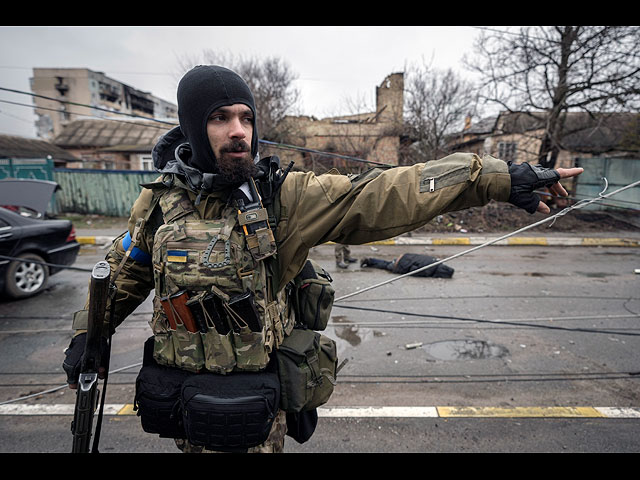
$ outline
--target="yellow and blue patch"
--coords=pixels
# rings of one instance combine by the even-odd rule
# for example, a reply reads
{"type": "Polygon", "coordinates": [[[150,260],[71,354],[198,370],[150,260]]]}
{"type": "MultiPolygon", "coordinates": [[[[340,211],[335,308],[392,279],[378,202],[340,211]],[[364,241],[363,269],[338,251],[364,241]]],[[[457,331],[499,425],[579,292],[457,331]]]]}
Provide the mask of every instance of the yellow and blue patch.
{"type": "Polygon", "coordinates": [[[167,253],[167,261],[169,262],[173,262],[186,263],[187,261],[187,251],[181,250],[168,250],[167,253]]]}

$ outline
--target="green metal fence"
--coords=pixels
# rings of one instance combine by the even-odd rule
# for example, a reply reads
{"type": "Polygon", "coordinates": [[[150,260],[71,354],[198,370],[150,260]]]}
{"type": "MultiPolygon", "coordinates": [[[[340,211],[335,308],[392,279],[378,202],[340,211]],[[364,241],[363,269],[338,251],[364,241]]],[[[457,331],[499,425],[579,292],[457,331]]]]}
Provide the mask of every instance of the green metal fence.
{"type": "Polygon", "coordinates": [[[141,190],[140,184],[151,182],[159,177],[158,172],[140,171],[106,170],[76,169],[56,168],[54,172],[54,179],[62,188],[56,193],[56,204],[58,212],[71,212],[87,214],[98,214],[110,216],[128,217],[131,207],[137,198],[141,190]]]}
{"type": "Polygon", "coordinates": [[[44,180],[53,181],[53,171],[54,167],[53,158],[35,158],[31,159],[23,158],[16,159],[10,158],[0,158],[0,179],[9,178],[18,178],[44,180]]]}
{"type": "MultiPolygon", "coordinates": [[[[52,159],[0,159],[0,178],[32,178],[55,181],[62,187],[55,195],[55,211],[125,217],[129,216],[130,209],[141,191],[140,184],[153,181],[160,175],[156,172],[140,171],[53,168],[52,159]]],[[[577,164],[585,168],[584,173],[578,177],[575,194],[580,198],[594,198],[605,188],[603,178],[607,179],[609,192],[640,179],[640,159],[620,158],[578,158],[577,164]]],[[[640,187],[624,191],[618,195],[607,200],[606,205],[595,203],[587,208],[606,209],[611,205],[637,208],[640,203],[640,187]]]]}
{"type": "MultiPolygon", "coordinates": [[[[584,168],[584,172],[577,178],[576,195],[579,199],[596,197],[608,185],[606,193],[610,193],[635,181],[640,180],[640,159],[626,158],[577,158],[576,165],[584,168]]],[[[601,210],[609,209],[613,206],[640,209],[640,188],[631,188],[607,199],[605,203],[595,202],[584,209],[601,210]]]]}

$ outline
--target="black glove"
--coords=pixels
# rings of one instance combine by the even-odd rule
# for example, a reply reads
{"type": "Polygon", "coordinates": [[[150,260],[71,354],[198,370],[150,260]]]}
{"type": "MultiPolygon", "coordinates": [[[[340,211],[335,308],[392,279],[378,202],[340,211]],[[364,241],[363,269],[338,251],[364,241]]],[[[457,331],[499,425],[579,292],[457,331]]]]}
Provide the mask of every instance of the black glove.
{"type": "MultiPolygon", "coordinates": [[[[82,333],[72,338],[69,346],[65,351],[65,359],[63,362],[62,366],[67,375],[67,383],[71,385],[78,383],[81,366],[86,344],[86,333],[82,333]]],[[[103,337],[102,340],[101,365],[108,365],[109,350],[107,340],[103,337]]],[[[102,378],[103,374],[102,373],[98,376],[102,378]]]]}
{"type": "Polygon", "coordinates": [[[542,167],[538,165],[531,165],[525,162],[517,164],[508,161],[509,171],[511,178],[511,191],[509,199],[509,203],[521,208],[531,214],[535,213],[541,199],[533,191],[542,187],[549,187],[560,180],[560,174],[555,170],[542,167]]]}

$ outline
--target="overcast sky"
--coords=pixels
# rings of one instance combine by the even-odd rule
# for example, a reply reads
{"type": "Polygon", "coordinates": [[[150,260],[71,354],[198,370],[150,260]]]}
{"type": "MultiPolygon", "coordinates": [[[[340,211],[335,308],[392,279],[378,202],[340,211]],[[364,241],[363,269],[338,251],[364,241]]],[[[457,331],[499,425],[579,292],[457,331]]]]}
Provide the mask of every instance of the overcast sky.
{"type": "MultiPolygon", "coordinates": [[[[86,68],[104,73],[111,78],[176,104],[175,92],[180,70],[179,58],[199,56],[204,49],[215,49],[236,55],[276,56],[284,60],[298,76],[296,87],[301,91],[301,114],[323,117],[354,112],[345,110],[346,100],[365,100],[370,107],[375,104],[375,89],[389,73],[404,71],[406,65],[419,64],[425,61],[439,68],[454,68],[465,74],[461,64],[463,55],[471,52],[474,38],[479,35],[480,29],[468,26],[401,26],[397,27],[337,26],[171,27],[54,27],[0,26],[0,87],[28,91],[33,67],[86,68]]],[[[31,97],[0,90],[0,134],[7,134],[35,137],[33,108],[8,104],[7,101],[32,105],[31,97]]]]}

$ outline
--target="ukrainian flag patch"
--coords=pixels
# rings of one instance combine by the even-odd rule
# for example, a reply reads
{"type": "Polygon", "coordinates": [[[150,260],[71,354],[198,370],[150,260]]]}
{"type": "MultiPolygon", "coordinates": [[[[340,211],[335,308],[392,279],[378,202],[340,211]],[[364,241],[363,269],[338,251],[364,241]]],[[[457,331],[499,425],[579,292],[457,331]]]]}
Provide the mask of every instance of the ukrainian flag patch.
{"type": "Polygon", "coordinates": [[[181,250],[168,250],[167,253],[167,261],[170,262],[175,262],[186,263],[187,261],[187,251],[181,250]]]}

